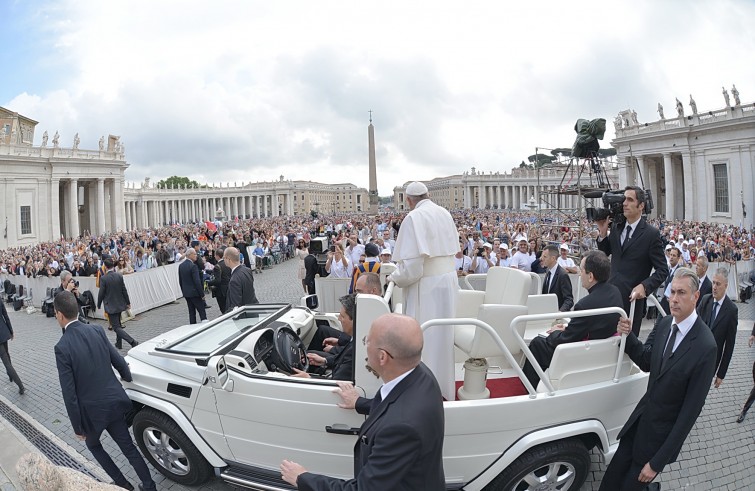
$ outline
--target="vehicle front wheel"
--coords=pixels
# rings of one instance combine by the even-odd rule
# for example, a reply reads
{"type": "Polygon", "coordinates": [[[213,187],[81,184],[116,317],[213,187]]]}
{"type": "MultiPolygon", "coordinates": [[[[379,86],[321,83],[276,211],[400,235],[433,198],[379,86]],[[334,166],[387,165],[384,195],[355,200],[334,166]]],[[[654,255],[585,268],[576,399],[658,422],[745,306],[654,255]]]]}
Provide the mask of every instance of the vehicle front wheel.
{"type": "Polygon", "coordinates": [[[164,413],[145,407],[134,416],[133,429],[135,439],[142,453],[158,471],[175,482],[186,485],[198,485],[206,481],[212,474],[212,468],[206,460],[186,435],[174,421],[164,413]]]}
{"type": "Polygon", "coordinates": [[[518,458],[483,489],[487,491],[578,491],[586,479],[590,466],[590,458],[588,450],[581,441],[573,439],[551,442],[532,448],[518,458]]]}

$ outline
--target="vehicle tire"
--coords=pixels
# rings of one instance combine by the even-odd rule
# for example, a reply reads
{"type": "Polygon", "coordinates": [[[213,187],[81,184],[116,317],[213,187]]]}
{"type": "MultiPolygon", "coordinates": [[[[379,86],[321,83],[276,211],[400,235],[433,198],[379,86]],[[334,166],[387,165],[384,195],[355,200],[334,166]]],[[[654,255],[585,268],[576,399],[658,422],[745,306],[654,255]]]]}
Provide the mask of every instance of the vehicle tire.
{"type": "Polygon", "coordinates": [[[170,417],[163,413],[150,408],[144,408],[135,415],[133,423],[133,431],[136,442],[142,453],[157,470],[170,479],[180,484],[192,486],[201,484],[206,481],[213,473],[210,465],[182,430],[170,417]]]}
{"type": "Polygon", "coordinates": [[[589,451],[581,441],[576,439],[569,439],[542,444],[529,450],[518,458],[484,488],[484,491],[519,491],[544,490],[575,491],[579,490],[586,479],[591,464],[589,451]]]}

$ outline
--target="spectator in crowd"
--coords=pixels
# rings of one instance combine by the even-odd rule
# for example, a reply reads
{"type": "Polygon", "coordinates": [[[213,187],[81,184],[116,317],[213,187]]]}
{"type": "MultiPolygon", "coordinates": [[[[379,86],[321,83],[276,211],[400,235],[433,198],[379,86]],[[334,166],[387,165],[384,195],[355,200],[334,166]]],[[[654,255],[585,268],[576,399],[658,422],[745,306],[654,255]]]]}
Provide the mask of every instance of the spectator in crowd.
{"type": "Polygon", "coordinates": [[[488,272],[489,268],[495,265],[496,258],[492,253],[492,245],[486,241],[482,246],[477,247],[475,251],[470,269],[474,274],[483,274],[488,272]]]}
{"type": "Polygon", "coordinates": [[[347,278],[351,277],[353,268],[340,243],[336,242],[330,249],[327,254],[327,258],[325,268],[330,277],[335,278],[347,278]]]}
{"type": "Polygon", "coordinates": [[[379,274],[381,264],[378,257],[380,251],[377,245],[373,243],[368,243],[365,247],[365,260],[362,262],[356,265],[352,272],[352,280],[349,289],[349,293],[354,293],[354,286],[356,281],[361,274],[368,272],[379,274]]]}
{"type": "Polygon", "coordinates": [[[359,242],[357,233],[352,233],[349,237],[344,251],[349,260],[351,264],[355,265],[360,263],[360,256],[365,253],[365,246],[359,242]]]}
{"type": "Polygon", "coordinates": [[[300,239],[297,244],[296,248],[295,255],[298,261],[297,278],[299,279],[302,286],[306,295],[307,292],[307,287],[305,282],[306,272],[304,264],[304,260],[309,253],[307,246],[303,239],[300,239]]]}
{"type": "Polygon", "coordinates": [[[509,254],[509,249],[508,245],[503,241],[499,246],[498,251],[493,251],[496,255],[495,265],[502,267],[511,267],[511,258],[509,254]]]}
{"type": "Polygon", "coordinates": [[[709,265],[706,255],[699,255],[695,262],[696,269],[696,273],[700,279],[700,297],[697,302],[698,307],[703,297],[708,294],[712,293],[712,284],[710,280],[707,276],[708,265],[709,265]]]}
{"type": "Polygon", "coordinates": [[[511,260],[511,267],[517,269],[527,272],[531,272],[531,265],[536,259],[535,255],[529,252],[529,245],[526,237],[521,237],[518,242],[517,250],[514,254],[511,260]]]}
{"type": "Polygon", "coordinates": [[[460,237],[460,248],[454,257],[455,268],[458,277],[467,276],[470,272],[472,263],[472,259],[463,252],[464,251],[463,247],[466,246],[466,240],[460,237]]]}
{"type": "Polygon", "coordinates": [[[564,312],[571,310],[574,303],[572,289],[572,284],[567,272],[558,262],[559,256],[559,251],[555,246],[549,245],[542,251],[541,260],[546,271],[541,294],[556,294],[558,301],[558,305],[559,311],[564,312]]]}
{"type": "Polygon", "coordinates": [[[566,272],[570,274],[574,274],[578,273],[579,269],[573,259],[568,256],[569,251],[569,247],[567,243],[562,243],[559,247],[559,252],[558,265],[562,267],[566,272]]]}
{"type": "Polygon", "coordinates": [[[660,304],[666,314],[669,314],[669,300],[671,289],[671,285],[675,271],[680,267],[682,267],[680,250],[677,247],[673,246],[667,250],[667,257],[669,270],[667,277],[662,285],[663,293],[660,300],[660,304]]]}

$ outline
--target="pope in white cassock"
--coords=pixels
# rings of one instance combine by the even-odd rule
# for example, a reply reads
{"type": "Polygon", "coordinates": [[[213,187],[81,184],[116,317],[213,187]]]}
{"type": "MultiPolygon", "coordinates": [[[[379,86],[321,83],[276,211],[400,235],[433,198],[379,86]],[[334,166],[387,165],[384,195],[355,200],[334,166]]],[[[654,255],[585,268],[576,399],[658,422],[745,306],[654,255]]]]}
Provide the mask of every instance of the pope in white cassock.
{"type": "MultiPolygon", "coordinates": [[[[403,289],[406,314],[414,318],[421,324],[428,320],[442,318],[454,318],[455,312],[456,294],[459,288],[455,269],[454,256],[459,250],[458,232],[450,213],[430,200],[427,187],[423,183],[413,182],[406,189],[406,200],[411,210],[401,223],[392,258],[398,267],[387,279],[403,289]]],[[[452,326],[434,326],[424,332],[423,362],[434,372],[446,400],[455,400],[453,330],[452,326]]]]}

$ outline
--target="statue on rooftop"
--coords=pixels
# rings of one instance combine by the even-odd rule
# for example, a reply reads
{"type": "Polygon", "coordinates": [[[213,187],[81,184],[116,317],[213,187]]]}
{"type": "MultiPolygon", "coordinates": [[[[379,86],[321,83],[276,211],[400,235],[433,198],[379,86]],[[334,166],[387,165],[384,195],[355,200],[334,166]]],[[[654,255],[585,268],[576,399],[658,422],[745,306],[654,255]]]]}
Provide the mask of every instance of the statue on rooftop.
{"type": "Polygon", "coordinates": [[[634,125],[638,126],[639,124],[636,111],[632,110],[631,113],[631,120],[634,125]]]}
{"type": "Polygon", "coordinates": [[[697,108],[696,103],[693,98],[691,94],[690,95],[690,101],[689,103],[692,110],[693,115],[697,115],[697,108]]]}
{"type": "Polygon", "coordinates": [[[659,114],[661,120],[663,120],[665,119],[663,107],[659,101],[657,108],[657,110],[659,114]]]}
{"type": "Polygon", "coordinates": [[[45,130],[42,136],[42,141],[41,145],[42,147],[46,147],[48,142],[48,132],[46,131],[45,130]]]}
{"type": "Polygon", "coordinates": [[[738,90],[737,90],[735,85],[733,85],[731,91],[733,97],[735,102],[735,105],[739,106],[741,103],[738,90]]]}
{"type": "Polygon", "coordinates": [[[620,131],[622,128],[622,121],[621,116],[617,115],[615,119],[614,120],[615,131],[620,131]]]}
{"type": "Polygon", "coordinates": [[[80,145],[80,140],[78,132],[74,135],[73,144],[73,149],[78,149],[79,143],[80,145]]]}
{"type": "Polygon", "coordinates": [[[724,86],[723,88],[722,86],[722,92],[725,100],[725,104],[727,108],[730,106],[730,98],[728,93],[724,86]]]}
{"type": "Polygon", "coordinates": [[[678,117],[684,117],[684,111],[683,106],[681,102],[677,97],[676,100],[676,107],[678,115],[678,117]]]}
{"type": "Polygon", "coordinates": [[[59,144],[59,134],[57,130],[56,131],[53,137],[53,146],[54,148],[58,148],[59,144]]]}
{"type": "Polygon", "coordinates": [[[104,149],[104,144],[105,140],[104,136],[101,136],[100,140],[99,138],[99,151],[103,151],[104,149]]]}

